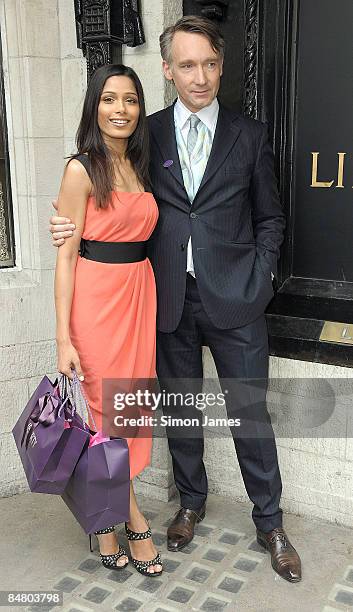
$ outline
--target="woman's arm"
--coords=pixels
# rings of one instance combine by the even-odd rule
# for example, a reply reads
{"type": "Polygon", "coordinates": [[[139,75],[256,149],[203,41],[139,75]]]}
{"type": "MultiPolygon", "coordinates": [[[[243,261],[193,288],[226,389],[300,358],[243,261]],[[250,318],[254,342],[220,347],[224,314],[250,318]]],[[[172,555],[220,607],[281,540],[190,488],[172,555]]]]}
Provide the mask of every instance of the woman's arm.
{"type": "Polygon", "coordinates": [[[86,215],[87,201],[91,191],[92,184],[82,164],[76,160],[72,160],[66,167],[61,186],[58,201],[59,216],[70,217],[77,228],[72,237],[68,238],[58,251],[57,256],[55,276],[56,335],[57,347],[58,370],[72,378],[71,368],[75,369],[78,375],[82,378],[82,372],[77,351],[72,345],[69,331],[70,323],[70,317],[75,278],[75,272],[80,242],[86,215]]]}

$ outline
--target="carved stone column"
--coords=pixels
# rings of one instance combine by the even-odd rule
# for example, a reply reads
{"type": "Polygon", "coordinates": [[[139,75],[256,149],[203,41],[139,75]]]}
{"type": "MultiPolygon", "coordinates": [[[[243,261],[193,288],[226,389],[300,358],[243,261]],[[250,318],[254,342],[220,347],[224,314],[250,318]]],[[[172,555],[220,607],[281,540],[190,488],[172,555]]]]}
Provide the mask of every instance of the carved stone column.
{"type": "Polygon", "coordinates": [[[122,63],[122,44],[133,47],[145,43],[143,28],[139,10],[138,0],[74,0],[77,38],[77,44],[82,50],[87,62],[88,79],[99,66],[111,63],[122,63]]]}

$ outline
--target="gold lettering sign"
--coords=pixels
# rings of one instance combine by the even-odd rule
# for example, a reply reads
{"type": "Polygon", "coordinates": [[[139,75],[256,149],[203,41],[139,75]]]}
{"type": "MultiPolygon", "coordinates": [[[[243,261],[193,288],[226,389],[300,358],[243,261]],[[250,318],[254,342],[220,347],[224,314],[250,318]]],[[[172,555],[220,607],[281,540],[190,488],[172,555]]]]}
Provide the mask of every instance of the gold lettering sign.
{"type": "Polygon", "coordinates": [[[353,345],[353,324],[344,323],[336,322],[326,321],[323,326],[320,336],[320,341],[324,342],[328,342],[345,344],[349,344],[353,345]]]}
{"type": "MultiPolygon", "coordinates": [[[[328,181],[322,181],[318,180],[318,170],[319,152],[311,152],[312,158],[312,176],[311,183],[310,187],[315,188],[330,188],[334,185],[334,180],[328,181]]],[[[337,184],[334,188],[344,188],[344,168],[346,152],[338,152],[338,161],[337,180],[337,184]]]]}
{"type": "Polygon", "coordinates": [[[336,188],[344,188],[343,182],[344,172],[344,165],[345,157],[346,153],[338,153],[339,160],[338,165],[338,173],[337,184],[336,188]]]}
{"type": "Polygon", "coordinates": [[[325,181],[318,181],[318,162],[319,152],[312,152],[313,159],[312,162],[312,178],[311,187],[329,188],[333,185],[334,181],[335,180],[329,181],[331,182],[325,181]]]}

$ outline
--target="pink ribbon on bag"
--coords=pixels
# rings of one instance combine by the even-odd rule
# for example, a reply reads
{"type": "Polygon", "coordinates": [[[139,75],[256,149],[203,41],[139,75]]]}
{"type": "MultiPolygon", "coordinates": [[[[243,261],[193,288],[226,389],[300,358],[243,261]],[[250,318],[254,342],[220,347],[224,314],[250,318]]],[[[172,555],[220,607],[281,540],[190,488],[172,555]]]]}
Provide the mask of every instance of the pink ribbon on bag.
{"type": "Polygon", "coordinates": [[[103,433],[99,431],[95,434],[90,436],[89,447],[92,447],[99,444],[110,440],[110,437],[107,437],[102,434],[103,433]]]}
{"type": "Polygon", "coordinates": [[[46,427],[53,424],[58,416],[58,410],[60,406],[60,399],[52,393],[48,392],[39,398],[38,403],[29,416],[25,424],[21,442],[21,447],[24,443],[26,448],[28,447],[31,436],[38,425],[41,424],[46,427]]]}

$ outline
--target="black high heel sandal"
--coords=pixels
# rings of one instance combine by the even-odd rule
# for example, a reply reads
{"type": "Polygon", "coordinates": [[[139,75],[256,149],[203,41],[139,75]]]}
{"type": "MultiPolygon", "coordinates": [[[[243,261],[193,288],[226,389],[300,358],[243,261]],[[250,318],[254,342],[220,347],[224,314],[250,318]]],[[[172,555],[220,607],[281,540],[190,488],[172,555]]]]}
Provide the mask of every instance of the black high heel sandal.
{"type": "MultiPolygon", "coordinates": [[[[151,577],[160,576],[162,573],[163,569],[158,572],[154,571],[153,573],[148,571],[148,568],[155,565],[162,565],[161,557],[159,551],[153,560],[143,561],[131,557],[132,562],[137,571],[143,575],[151,577]]],[[[150,526],[145,532],[135,532],[129,529],[125,522],[125,530],[127,538],[130,541],[142,540],[147,539],[152,537],[150,526]]]]}
{"type": "MultiPolygon", "coordinates": [[[[110,555],[104,555],[100,553],[101,561],[103,566],[110,570],[119,570],[124,569],[128,565],[128,561],[123,565],[120,566],[116,564],[117,560],[124,556],[128,556],[125,550],[119,543],[119,549],[117,553],[110,555]]],[[[115,530],[114,526],[108,528],[94,532],[96,536],[114,532],[115,530]]],[[[92,539],[91,534],[89,534],[90,552],[93,552],[92,543],[92,539]]]]}

